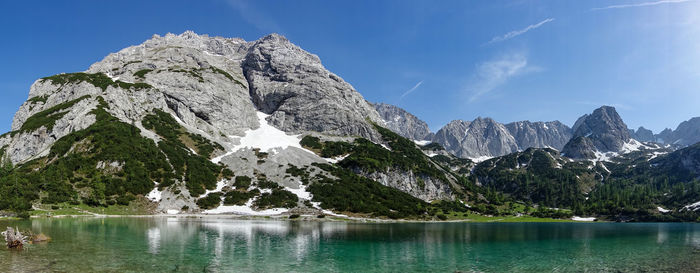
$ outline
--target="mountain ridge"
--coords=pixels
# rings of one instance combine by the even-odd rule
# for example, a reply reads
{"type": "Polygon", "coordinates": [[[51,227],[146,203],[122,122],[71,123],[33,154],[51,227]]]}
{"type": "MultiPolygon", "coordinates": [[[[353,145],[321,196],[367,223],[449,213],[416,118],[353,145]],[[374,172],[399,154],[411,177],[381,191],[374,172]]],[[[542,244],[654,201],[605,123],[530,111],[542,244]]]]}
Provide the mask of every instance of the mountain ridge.
{"type": "Polygon", "coordinates": [[[15,115],[12,131],[0,136],[0,211],[26,212],[36,206],[82,204],[92,207],[129,206],[135,202],[148,203],[154,213],[228,213],[254,215],[289,214],[344,214],[374,217],[437,220],[469,212],[487,215],[530,213],[539,217],[571,217],[571,213],[612,217],[619,211],[605,206],[612,200],[639,219],[693,219],[698,216],[683,209],[696,196],[694,189],[682,196],[674,194],[683,184],[695,189],[698,175],[696,145],[676,151],[633,141],[626,126],[613,107],[602,107],[582,117],[572,130],[560,122],[518,122],[503,124],[481,116],[472,121],[453,120],[434,135],[431,145],[403,137],[431,136],[424,122],[399,107],[382,106],[380,111],[340,77],[325,69],[317,56],[304,51],[279,35],[268,35],[254,42],[189,33],[155,36],[141,44],[110,54],[84,72],[53,75],[35,81],[28,98],[15,115]],[[564,141],[578,141],[582,155],[592,154],[595,160],[573,160],[552,148],[561,146],[564,141]],[[632,192],[631,184],[654,189],[649,200],[627,195],[625,203],[610,193],[632,192]],[[649,209],[654,203],[673,208],[672,216],[649,209]],[[683,170],[683,176],[675,176],[665,185],[662,176],[674,170],[683,170]],[[653,174],[653,181],[641,179],[639,173],[653,174]],[[537,212],[514,208],[538,206],[537,212]],[[564,208],[570,212],[550,210],[545,207],[564,208]]]}

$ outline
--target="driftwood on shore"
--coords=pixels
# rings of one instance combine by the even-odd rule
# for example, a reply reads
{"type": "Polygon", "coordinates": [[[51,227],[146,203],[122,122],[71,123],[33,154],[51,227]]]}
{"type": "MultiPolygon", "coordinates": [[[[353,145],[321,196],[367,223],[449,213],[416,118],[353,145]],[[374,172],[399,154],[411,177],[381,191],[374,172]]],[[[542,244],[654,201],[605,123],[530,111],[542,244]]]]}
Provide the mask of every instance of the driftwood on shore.
{"type": "Polygon", "coordinates": [[[2,234],[5,239],[8,248],[22,248],[26,242],[27,238],[26,236],[22,235],[20,231],[17,229],[8,226],[6,231],[2,232],[2,234]]]}

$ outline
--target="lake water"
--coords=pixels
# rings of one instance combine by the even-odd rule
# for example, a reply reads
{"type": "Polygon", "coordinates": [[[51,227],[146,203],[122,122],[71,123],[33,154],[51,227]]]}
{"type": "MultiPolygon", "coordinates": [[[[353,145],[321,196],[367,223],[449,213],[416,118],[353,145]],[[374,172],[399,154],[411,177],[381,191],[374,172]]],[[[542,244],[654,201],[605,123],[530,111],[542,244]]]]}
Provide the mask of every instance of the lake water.
{"type": "Polygon", "coordinates": [[[53,239],[50,243],[30,245],[21,251],[2,249],[0,253],[0,271],[77,272],[340,272],[505,272],[558,272],[653,271],[700,272],[700,224],[654,223],[629,224],[611,223],[390,223],[300,222],[200,218],[192,219],[156,217],[152,218],[82,218],[38,219],[18,221],[0,221],[0,228],[10,225],[47,234],[53,239]]]}

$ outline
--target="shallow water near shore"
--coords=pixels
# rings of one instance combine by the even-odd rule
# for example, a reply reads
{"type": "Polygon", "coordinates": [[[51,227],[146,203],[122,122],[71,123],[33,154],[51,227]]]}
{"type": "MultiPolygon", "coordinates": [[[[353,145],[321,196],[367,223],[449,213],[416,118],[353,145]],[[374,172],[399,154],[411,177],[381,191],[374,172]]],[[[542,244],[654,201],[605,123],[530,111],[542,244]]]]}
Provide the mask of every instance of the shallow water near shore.
{"type": "Polygon", "coordinates": [[[655,271],[700,272],[700,224],[682,223],[639,223],[631,224],[609,223],[366,223],[275,221],[207,218],[100,218],[76,218],[16,220],[0,220],[0,229],[10,225],[52,237],[51,243],[29,245],[21,251],[2,249],[0,253],[0,267],[2,271],[75,272],[299,272],[413,272],[417,271],[450,272],[458,271],[499,272],[507,271],[530,272],[558,272],[655,271]]]}

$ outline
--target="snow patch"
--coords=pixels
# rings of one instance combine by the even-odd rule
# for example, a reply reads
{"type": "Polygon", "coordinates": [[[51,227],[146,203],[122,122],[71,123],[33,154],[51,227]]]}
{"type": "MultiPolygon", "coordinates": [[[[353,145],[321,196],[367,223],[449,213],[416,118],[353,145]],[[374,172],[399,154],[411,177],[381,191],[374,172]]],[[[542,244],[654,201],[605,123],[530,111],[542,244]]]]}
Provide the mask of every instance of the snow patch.
{"type": "Polygon", "coordinates": [[[155,183],[155,186],[153,190],[146,195],[146,198],[154,202],[160,202],[162,198],[162,191],[158,190],[158,183],[153,182],[155,183]]]}
{"type": "Polygon", "coordinates": [[[304,185],[300,185],[298,189],[288,188],[290,187],[285,187],[285,190],[289,191],[296,195],[299,199],[306,200],[310,200],[312,199],[312,195],[307,190],[306,192],[306,187],[304,185]]]}
{"type": "Polygon", "coordinates": [[[670,210],[662,208],[662,207],[657,206],[657,210],[660,212],[665,213],[670,212],[670,210]]]}
{"type": "Polygon", "coordinates": [[[632,152],[637,151],[638,151],[643,147],[645,147],[645,145],[638,141],[634,139],[630,139],[630,141],[626,143],[624,143],[621,151],[623,154],[632,152]]]}
{"type": "MultiPolygon", "coordinates": [[[[289,147],[295,147],[313,154],[313,152],[303,148],[299,143],[300,141],[300,135],[288,135],[284,132],[268,124],[266,119],[269,115],[261,112],[257,112],[258,120],[259,118],[260,127],[256,129],[248,129],[243,137],[231,136],[240,139],[240,144],[233,147],[232,153],[245,148],[259,149],[263,152],[274,152],[278,149],[285,149],[289,147]]],[[[216,158],[215,159],[220,160],[220,158],[216,158]]]]}
{"type": "Polygon", "coordinates": [[[259,211],[254,210],[252,207],[253,199],[251,199],[244,205],[231,205],[233,206],[222,205],[216,208],[204,211],[203,214],[236,214],[258,216],[263,216],[278,215],[284,213],[288,211],[288,209],[282,208],[276,208],[259,211]]]}
{"type": "Polygon", "coordinates": [[[228,156],[234,153],[233,151],[227,151],[225,154],[218,156],[212,159],[211,158],[211,162],[215,164],[219,164],[220,162],[223,158],[228,156]]]}
{"type": "Polygon", "coordinates": [[[700,209],[700,201],[697,202],[686,206],[685,205],[684,209],[693,210],[691,211],[696,211],[700,209]]]}
{"type": "Polygon", "coordinates": [[[478,157],[470,157],[468,158],[476,163],[479,163],[493,158],[494,157],[486,156],[480,156],[478,157]]]}
{"type": "Polygon", "coordinates": [[[119,80],[119,77],[115,77],[110,74],[111,73],[106,73],[107,77],[108,77],[113,81],[115,82],[119,80]]]}
{"type": "Polygon", "coordinates": [[[420,146],[424,146],[431,143],[431,141],[427,140],[414,140],[414,143],[420,146]]]}
{"type": "Polygon", "coordinates": [[[206,190],[206,191],[203,196],[206,196],[211,193],[216,192],[221,192],[226,185],[226,180],[222,179],[223,180],[218,181],[216,187],[216,189],[212,190],[206,190]]]}
{"type": "Polygon", "coordinates": [[[594,217],[581,217],[576,216],[572,217],[573,222],[574,221],[578,221],[591,222],[596,220],[596,218],[594,217]]]}
{"type": "Polygon", "coordinates": [[[324,158],[327,162],[335,164],[343,160],[349,156],[349,154],[347,155],[345,155],[332,158],[324,158]]]}
{"type": "Polygon", "coordinates": [[[166,213],[172,215],[181,213],[180,212],[180,211],[175,209],[170,209],[166,211],[166,213]]]}

